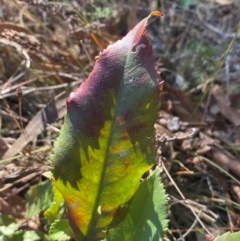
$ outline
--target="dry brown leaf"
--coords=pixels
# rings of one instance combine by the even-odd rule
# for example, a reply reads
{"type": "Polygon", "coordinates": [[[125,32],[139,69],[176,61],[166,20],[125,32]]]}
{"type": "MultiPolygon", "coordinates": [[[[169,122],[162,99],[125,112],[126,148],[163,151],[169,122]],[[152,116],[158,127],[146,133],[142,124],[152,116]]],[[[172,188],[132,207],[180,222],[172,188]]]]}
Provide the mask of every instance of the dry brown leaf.
{"type": "Polygon", "coordinates": [[[231,170],[234,173],[240,177],[240,163],[234,156],[230,154],[230,152],[224,150],[216,147],[212,147],[212,150],[211,155],[214,162],[227,170],[231,170]]]}
{"type": "Polygon", "coordinates": [[[239,185],[231,185],[232,189],[233,193],[234,191],[235,197],[236,198],[238,203],[240,202],[240,189],[239,185]]]}
{"type": "Polygon", "coordinates": [[[212,88],[212,93],[215,99],[218,103],[220,111],[222,115],[236,126],[239,126],[240,124],[240,113],[236,110],[229,106],[228,105],[225,94],[221,92],[219,85],[214,85],[213,90],[212,88]]]}
{"type": "MultiPolygon", "coordinates": [[[[175,89],[164,83],[163,90],[167,95],[166,97],[167,99],[172,101],[172,110],[167,110],[169,111],[167,112],[172,111],[170,112],[177,116],[183,121],[190,121],[188,120],[195,121],[199,121],[201,116],[199,112],[197,110],[194,112],[194,106],[188,95],[183,91],[181,90],[175,89]]],[[[166,103],[164,104],[163,102],[162,107],[164,109],[166,109],[166,103]]],[[[164,99],[164,94],[163,97],[164,99]]]]}
{"type": "Polygon", "coordinates": [[[26,28],[20,25],[12,23],[13,22],[1,22],[0,25],[0,33],[7,29],[9,29],[19,32],[29,33],[29,30],[26,28]]]}

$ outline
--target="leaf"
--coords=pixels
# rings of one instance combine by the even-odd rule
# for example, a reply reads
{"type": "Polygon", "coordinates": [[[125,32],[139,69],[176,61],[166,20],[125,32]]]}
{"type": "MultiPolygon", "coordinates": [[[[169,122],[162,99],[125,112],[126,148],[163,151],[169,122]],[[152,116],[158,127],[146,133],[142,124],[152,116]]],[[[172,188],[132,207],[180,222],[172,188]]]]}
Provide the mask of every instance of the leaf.
{"type": "Polygon", "coordinates": [[[26,194],[25,197],[27,199],[26,212],[26,217],[29,218],[36,214],[40,213],[40,212],[45,210],[50,206],[52,198],[52,185],[50,181],[48,180],[45,181],[40,183],[30,188],[26,194]]]}
{"type": "Polygon", "coordinates": [[[10,216],[0,214],[0,240],[9,241],[32,241],[43,240],[48,240],[46,236],[42,232],[36,231],[27,231],[19,230],[20,224],[16,223],[16,220],[10,216]]]}
{"type": "Polygon", "coordinates": [[[14,234],[18,229],[19,228],[19,224],[15,223],[12,223],[7,226],[0,226],[0,236],[10,236],[14,234]]]}
{"type": "Polygon", "coordinates": [[[72,230],[69,224],[68,220],[56,220],[51,226],[49,231],[49,235],[51,239],[51,240],[62,241],[69,240],[73,235],[72,230]]]}
{"type": "Polygon", "coordinates": [[[24,233],[22,241],[33,241],[46,240],[50,240],[42,233],[37,231],[33,231],[34,230],[30,231],[24,231],[24,233]]]}
{"type": "Polygon", "coordinates": [[[7,237],[11,236],[18,230],[19,226],[19,224],[17,224],[14,218],[8,215],[6,215],[0,214],[0,239],[4,239],[3,240],[7,237]]]}
{"type": "Polygon", "coordinates": [[[149,17],[153,16],[160,16],[161,12],[155,11],[147,18],[143,20],[121,40],[110,46],[100,54],[91,73],[88,78],[79,88],[76,93],[71,93],[67,101],[67,112],[64,124],[59,137],[54,146],[54,154],[51,158],[53,165],[53,183],[63,196],[67,207],[71,225],[78,240],[91,241],[100,239],[105,237],[107,228],[113,221],[123,219],[124,215],[117,217],[119,209],[132,198],[139,186],[141,176],[150,169],[154,162],[155,150],[154,123],[157,119],[160,89],[155,68],[155,63],[152,51],[147,35],[146,28],[149,17]]]}
{"type": "Polygon", "coordinates": [[[53,187],[54,199],[51,205],[44,213],[44,215],[48,220],[53,221],[59,218],[59,210],[60,210],[63,199],[62,194],[57,190],[55,186],[53,187]]]}
{"type": "Polygon", "coordinates": [[[4,215],[0,213],[0,226],[7,226],[12,223],[15,223],[16,222],[14,218],[8,215],[4,215]]]}
{"type": "Polygon", "coordinates": [[[239,241],[240,239],[240,232],[238,232],[232,233],[228,232],[224,234],[220,236],[219,236],[215,239],[213,240],[216,241],[239,241]]]}
{"type": "Polygon", "coordinates": [[[106,238],[106,241],[116,241],[120,240],[129,241],[160,241],[167,227],[167,199],[164,188],[159,179],[159,171],[157,168],[151,176],[140,185],[132,202],[129,214],[127,216],[118,228],[110,229],[106,238]]]}
{"type": "MultiPolygon", "coordinates": [[[[42,233],[35,231],[28,231],[18,230],[20,231],[16,231],[11,235],[5,236],[0,240],[9,241],[32,241],[49,240],[49,238],[45,235],[42,233]]],[[[0,237],[1,239],[1,235],[0,237]]]]}
{"type": "Polygon", "coordinates": [[[12,235],[4,236],[3,240],[6,241],[25,241],[23,240],[24,232],[22,231],[18,231],[16,230],[12,235]]]}
{"type": "Polygon", "coordinates": [[[29,30],[26,28],[20,25],[12,23],[13,22],[9,22],[3,21],[5,22],[1,22],[0,25],[0,33],[4,32],[4,30],[9,29],[19,32],[22,32],[29,33],[29,30]]]}

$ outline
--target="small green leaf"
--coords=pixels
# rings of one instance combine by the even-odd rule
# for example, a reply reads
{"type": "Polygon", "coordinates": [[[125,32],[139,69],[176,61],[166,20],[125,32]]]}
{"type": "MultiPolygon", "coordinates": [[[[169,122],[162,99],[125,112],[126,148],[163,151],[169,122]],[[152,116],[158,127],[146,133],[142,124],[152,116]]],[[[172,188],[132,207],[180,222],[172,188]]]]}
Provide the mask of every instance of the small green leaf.
{"type": "Polygon", "coordinates": [[[11,224],[11,223],[15,223],[15,219],[13,217],[6,215],[0,214],[0,226],[7,226],[11,224]]]}
{"type": "Polygon", "coordinates": [[[213,240],[216,241],[239,241],[240,239],[240,232],[238,232],[232,233],[228,232],[224,234],[220,236],[219,236],[215,239],[213,240]]]}
{"type": "Polygon", "coordinates": [[[43,233],[35,231],[25,231],[23,237],[23,241],[33,241],[46,240],[50,240],[48,239],[47,239],[46,235],[43,234],[43,233]]]}
{"type": "MultiPolygon", "coordinates": [[[[19,228],[19,224],[17,224],[14,218],[10,216],[6,215],[4,215],[0,214],[0,240],[9,241],[13,241],[15,236],[19,233],[17,231],[19,228]]],[[[20,239],[14,239],[17,241],[20,239]]]]}
{"type": "Polygon", "coordinates": [[[52,185],[50,181],[48,180],[45,181],[40,183],[39,184],[32,187],[31,188],[26,194],[25,196],[28,202],[27,201],[26,210],[26,217],[29,218],[38,213],[45,210],[50,206],[52,199],[53,194],[52,193],[52,185]]]}
{"type": "MultiPolygon", "coordinates": [[[[5,241],[26,241],[24,240],[23,239],[24,233],[21,229],[20,231],[15,231],[14,234],[7,236],[6,236],[2,239],[5,241]]],[[[29,239],[28,241],[30,241],[29,239]]]]}
{"type": "Polygon", "coordinates": [[[135,196],[132,202],[129,213],[125,219],[119,226],[118,228],[110,229],[107,236],[106,241],[117,241],[121,240],[128,241],[160,241],[167,227],[168,220],[166,219],[167,215],[167,200],[164,188],[159,179],[159,171],[157,168],[149,178],[142,183],[137,191],[135,196]]]}
{"type": "Polygon", "coordinates": [[[65,241],[70,239],[73,235],[73,233],[68,221],[69,220],[63,219],[65,220],[56,220],[51,226],[49,231],[49,235],[51,239],[52,240],[61,241],[65,241]]]}
{"type": "Polygon", "coordinates": [[[19,224],[15,223],[12,223],[7,226],[0,226],[0,235],[6,236],[10,236],[14,234],[18,229],[19,228],[19,224]]]}
{"type": "Polygon", "coordinates": [[[47,171],[42,174],[42,175],[47,178],[50,179],[54,178],[53,177],[52,172],[51,171],[47,171]]]}
{"type": "Polygon", "coordinates": [[[32,241],[45,240],[49,240],[43,233],[36,231],[31,231],[19,230],[19,224],[16,223],[15,219],[10,216],[0,214],[0,240],[9,241],[32,241]]]}
{"type": "Polygon", "coordinates": [[[53,221],[59,218],[59,212],[61,205],[63,201],[63,199],[62,195],[57,189],[54,185],[53,188],[54,199],[53,202],[49,208],[44,212],[44,215],[48,220],[53,221]]]}

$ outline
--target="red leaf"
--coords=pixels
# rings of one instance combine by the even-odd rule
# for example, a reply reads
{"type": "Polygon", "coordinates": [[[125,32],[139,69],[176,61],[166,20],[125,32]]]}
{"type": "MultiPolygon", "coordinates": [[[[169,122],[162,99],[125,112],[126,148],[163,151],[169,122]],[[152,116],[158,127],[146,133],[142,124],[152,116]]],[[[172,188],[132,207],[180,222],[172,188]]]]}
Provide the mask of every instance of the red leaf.
{"type": "Polygon", "coordinates": [[[139,185],[141,177],[154,163],[155,150],[154,139],[154,123],[157,119],[160,89],[162,84],[158,82],[152,50],[147,35],[146,28],[148,20],[150,16],[160,16],[162,12],[156,11],[142,21],[122,39],[111,45],[99,55],[93,70],[86,81],[82,84],[76,92],[71,94],[67,101],[67,114],[59,138],[55,144],[54,154],[52,158],[54,167],[53,171],[54,185],[62,194],[68,208],[71,223],[79,240],[93,240],[104,237],[105,233],[101,230],[106,229],[113,222],[121,218],[116,215],[118,209],[132,198],[139,185]]]}

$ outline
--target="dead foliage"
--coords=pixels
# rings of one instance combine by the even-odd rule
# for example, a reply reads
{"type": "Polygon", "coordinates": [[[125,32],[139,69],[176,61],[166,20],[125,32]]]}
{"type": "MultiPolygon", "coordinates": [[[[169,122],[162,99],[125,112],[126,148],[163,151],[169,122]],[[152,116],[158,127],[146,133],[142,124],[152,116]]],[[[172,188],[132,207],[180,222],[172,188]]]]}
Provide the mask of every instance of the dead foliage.
{"type": "MultiPolygon", "coordinates": [[[[149,26],[152,44],[158,64],[159,77],[165,81],[163,92],[161,96],[161,109],[155,126],[160,160],[172,177],[172,182],[163,171],[162,175],[169,198],[169,216],[171,233],[182,240],[203,240],[207,230],[214,236],[227,231],[239,230],[240,218],[240,110],[240,84],[240,35],[235,36],[240,20],[238,1],[174,1],[170,0],[158,1],[107,1],[103,7],[97,0],[95,6],[88,1],[42,1],[0,1],[0,59],[0,123],[1,127],[0,138],[0,154],[2,158],[0,168],[0,203],[2,213],[10,214],[29,226],[30,229],[41,229],[40,220],[25,220],[25,204],[24,193],[30,186],[42,181],[41,174],[48,169],[48,158],[54,141],[58,135],[65,111],[65,99],[88,75],[94,63],[95,56],[110,43],[115,41],[140,19],[148,15],[152,9],[160,8],[165,17],[149,26]],[[185,197],[184,199],[175,188],[175,183],[185,197]],[[199,216],[202,225],[193,214],[192,210],[199,216]]],[[[173,240],[171,235],[166,234],[165,240],[173,240]]],[[[209,233],[206,240],[213,240],[209,233]]]]}

